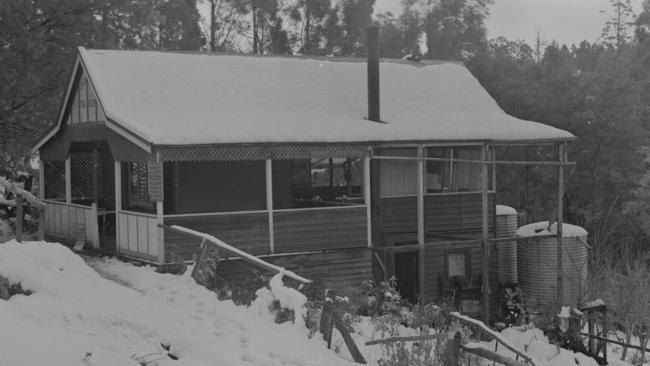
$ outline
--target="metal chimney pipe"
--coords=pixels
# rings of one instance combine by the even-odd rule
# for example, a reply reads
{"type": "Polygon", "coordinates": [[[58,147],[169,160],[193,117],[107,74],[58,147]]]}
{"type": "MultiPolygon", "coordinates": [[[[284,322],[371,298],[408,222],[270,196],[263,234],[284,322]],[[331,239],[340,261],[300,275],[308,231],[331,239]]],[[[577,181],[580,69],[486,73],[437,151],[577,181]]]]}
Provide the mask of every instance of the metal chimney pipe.
{"type": "Polygon", "coordinates": [[[367,118],[371,121],[380,122],[380,93],[379,70],[379,26],[375,24],[371,24],[366,28],[367,32],[367,75],[368,97],[368,114],[367,118]]]}

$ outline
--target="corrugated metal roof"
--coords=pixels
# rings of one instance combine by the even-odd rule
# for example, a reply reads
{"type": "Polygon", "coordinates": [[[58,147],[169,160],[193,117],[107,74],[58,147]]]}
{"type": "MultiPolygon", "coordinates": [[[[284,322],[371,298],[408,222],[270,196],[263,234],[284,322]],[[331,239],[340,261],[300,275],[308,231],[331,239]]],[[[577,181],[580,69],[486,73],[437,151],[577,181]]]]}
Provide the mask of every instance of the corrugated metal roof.
{"type": "Polygon", "coordinates": [[[504,113],[465,67],[457,63],[410,64],[403,62],[382,61],[380,67],[382,124],[364,119],[367,113],[366,64],[358,60],[285,57],[262,57],[154,52],[150,51],[113,51],[80,49],[81,58],[96,88],[107,115],[112,120],[154,145],[249,143],[417,141],[496,141],[569,140],[575,137],[570,133],[544,124],[517,119],[504,113]]]}

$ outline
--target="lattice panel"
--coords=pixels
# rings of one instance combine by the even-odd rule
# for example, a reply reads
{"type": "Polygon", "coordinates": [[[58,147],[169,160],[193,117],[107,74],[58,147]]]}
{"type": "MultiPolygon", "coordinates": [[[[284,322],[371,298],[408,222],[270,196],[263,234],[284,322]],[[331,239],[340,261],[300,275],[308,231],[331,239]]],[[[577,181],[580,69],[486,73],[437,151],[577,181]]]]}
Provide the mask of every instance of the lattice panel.
{"type": "Polygon", "coordinates": [[[278,160],[301,159],[333,157],[361,157],[367,155],[370,147],[366,145],[268,145],[264,146],[260,145],[245,145],[243,146],[204,146],[169,148],[165,148],[158,150],[161,161],[209,161],[213,160],[226,161],[249,160],[263,160],[269,158],[278,160]]]}
{"type": "Polygon", "coordinates": [[[71,187],[73,200],[80,200],[95,199],[95,194],[94,189],[95,179],[94,174],[96,174],[97,190],[97,197],[101,197],[103,190],[103,173],[101,167],[101,163],[100,152],[74,152],[70,153],[71,165],[71,187]]]}
{"type": "Polygon", "coordinates": [[[66,191],[65,185],[65,161],[49,160],[43,160],[44,167],[45,195],[45,199],[64,200],[66,191]]]}
{"type": "Polygon", "coordinates": [[[291,178],[292,185],[309,185],[310,181],[310,176],[311,172],[309,159],[304,161],[295,161],[293,164],[291,178]]]}

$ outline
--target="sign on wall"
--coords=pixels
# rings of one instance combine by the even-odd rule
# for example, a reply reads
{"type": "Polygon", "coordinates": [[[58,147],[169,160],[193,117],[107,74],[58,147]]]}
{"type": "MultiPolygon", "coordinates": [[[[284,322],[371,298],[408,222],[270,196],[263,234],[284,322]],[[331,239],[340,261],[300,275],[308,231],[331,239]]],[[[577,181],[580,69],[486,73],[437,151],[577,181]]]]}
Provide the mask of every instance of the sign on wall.
{"type": "Polygon", "coordinates": [[[155,202],[164,200],[163,181],[163,162],[153,162],[149,161],[148,164],[148,191],[149,199],[155,202]]]}

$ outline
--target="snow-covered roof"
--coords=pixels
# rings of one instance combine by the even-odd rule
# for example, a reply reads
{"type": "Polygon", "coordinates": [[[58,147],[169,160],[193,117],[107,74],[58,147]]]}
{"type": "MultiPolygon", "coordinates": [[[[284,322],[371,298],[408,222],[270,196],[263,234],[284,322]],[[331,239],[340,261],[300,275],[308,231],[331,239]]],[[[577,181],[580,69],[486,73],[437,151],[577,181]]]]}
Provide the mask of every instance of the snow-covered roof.
{"type": "Polygon", "coordinates": [[[380,67],[382,124],[366,120],[367,111],[366,60],[289,57],[263,57],[136,51],[87,50],[80,48],[81,60],[92,81],[109,120],[154,145],[218,144],[227,143],[355,142],[398,141],[554,141],[575,139],[571,133],[544,124],[517,119],[504,113],[464,66],[450,62],[410,63],[403,61],[382,61],[380,67]]]}

